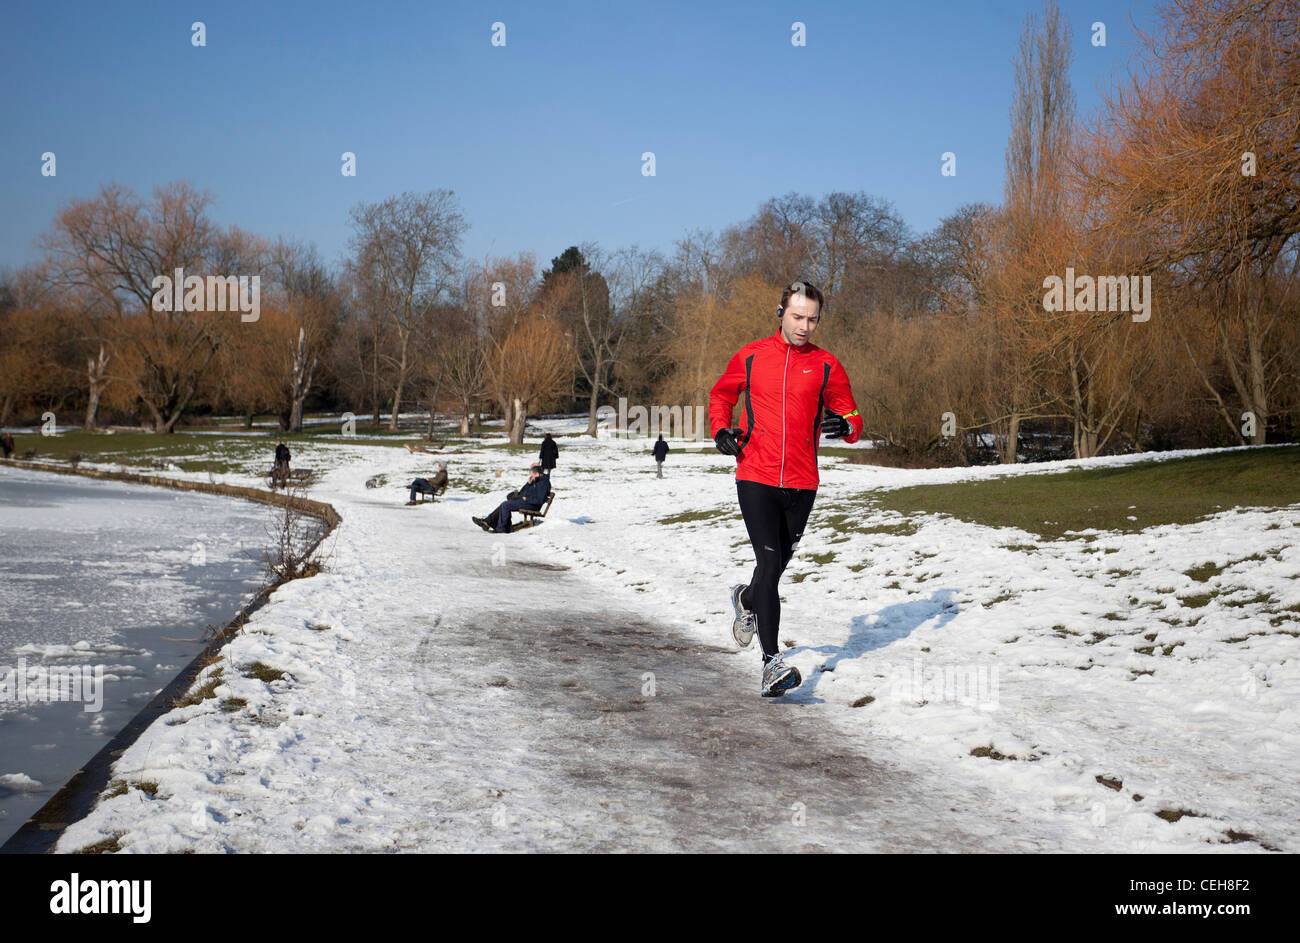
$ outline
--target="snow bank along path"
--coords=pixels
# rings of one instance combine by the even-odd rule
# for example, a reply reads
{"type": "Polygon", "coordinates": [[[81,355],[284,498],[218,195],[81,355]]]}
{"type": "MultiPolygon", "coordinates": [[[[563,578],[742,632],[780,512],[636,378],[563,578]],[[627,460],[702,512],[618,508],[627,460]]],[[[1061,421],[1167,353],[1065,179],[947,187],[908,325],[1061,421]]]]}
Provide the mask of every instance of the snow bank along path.
{"type": "Polygon", "coordinates": [[[1225,842],[1231,828],[1288,851],[1297,847],[1295,638],[1268,634],[1230,645],[1221,637],[1264,604],[1206,608],[1200,632],[1157,619],[1180,605],[1159,592],[1207,553],[1239,559],[1263,550],[1264,562],[1221,574],[1294,596],[1295,538],[1300,510],[1222,516],[1201,524],[1097,539],[1112,553],[927,516],[915,533],[834,533],[818,523],[862,488],[991,474],[982,469],[927,474],[827,463],[818,504],[786,583],[783,631],[806,685],[778,702],[757,697],[758,654],[730,652],[726,588],[752,566],[729,475],[714,456],[674,454],[661,482],[640,443],[562,441],[556,503],[541,528],[495,539],[468,524],[520,481],[528,458],[483,451],[452,456],[452,478],[492,489],[480,495],[455,487],[435,505],[406,509],[402,485],[433,460],[383,448],[300,449],[296,464],[334,466],[313,494],[341,511],[325,574],[285,585],[225,651],[218,697],[164,716],[118,761],[117,778],[158,787],[112,797],[63,834],[61,852],[115,836],[126,851],[681,849],[1260,851],[1258,841],[1225,842]],[[922,670],[980,662],[1000,669],[996,704],[975,704],[898,683],[922,670]],[[1150,626],[1186,637],[1158,662],[1130,646],[1150,626]],[[269,684],[243,675],[257,661],[287,673],[269,684]],[[714,516],[667,526],[659,518],[686,510],[714,516]],[[1253,666],[1250,698],[1228,687],[1253,666]],[[1090,628],[1104,637],[1088,647],[1069,636],[1090,628]],[[1153,814],[1168,807],[1193,813],[1171,823],[1153,814]],[[1142,579],[1102,575],[1140,563],[1142,579]],[[984,743],[1015,761],[970,755],[984,743]],[[367,477],[387,473],[387,489],[366,490],[367,477]]]}

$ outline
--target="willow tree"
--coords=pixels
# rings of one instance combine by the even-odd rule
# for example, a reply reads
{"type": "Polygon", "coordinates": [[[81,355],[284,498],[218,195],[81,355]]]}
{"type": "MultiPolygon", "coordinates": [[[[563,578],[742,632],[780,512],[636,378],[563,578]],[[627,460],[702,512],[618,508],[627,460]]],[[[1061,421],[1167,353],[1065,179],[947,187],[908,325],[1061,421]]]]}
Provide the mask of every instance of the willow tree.
{"type": "Polygon", "coordinates": [[[1300,21],[1295,0],[1173,0],[1160,9],[1160,31],[1141,37],[1146,70],[1109,95],[1091,138],[1098,157],[1091,174],[1097,200],[1105,209],[1109,234],[1130,235],[1146,247],[1144,263],[1174,280],[1181,304],[1168,315],[1171,332],[1219,414],[1237,441],[1263,444],[1278,395],[1296,396],[1295,316],[1300,214],[1300,149],[1296,145],[1300,116],[1300,21]]]}

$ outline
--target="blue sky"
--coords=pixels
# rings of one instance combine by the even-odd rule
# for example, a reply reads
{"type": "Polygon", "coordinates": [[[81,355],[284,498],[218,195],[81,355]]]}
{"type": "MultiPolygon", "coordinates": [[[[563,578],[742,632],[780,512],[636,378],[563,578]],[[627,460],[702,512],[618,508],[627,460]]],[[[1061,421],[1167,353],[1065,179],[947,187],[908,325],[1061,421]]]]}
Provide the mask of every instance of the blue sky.
{"type": "MultiPolygon", "coordinates": [[[[794,190],[816,197],[835,190],[867,192],[891,201],[915,230],[926,231],[964,202],[1001,200],[1014,49],[1025,17],[1042,3],[843,2],[611,3],[43,3],[6,0],[0,13],[5,50],[0,66],[0,269],[34,260],[34,241],[68,199],[94,196],[101,183],[116,180],[147,196],[156,184],[185,178],[216,196],[213,218],[264,234],[313,241],[330,264],[347,250],[349,208],[407,190],[454,189],[471,226],[462,247],[470,259],[534,251],[543,266],[569,245],[592,239],[609,250],[634,244],[666,251],[690,229],[720,229],[749,217],[763,200],[794,190]],[[39,160],[46,150],[57,154],[57,178],[42,177],[39,160]],[[357,177],[340,175],[342,152],[357,154],[357,177]],[[191,46],[190,24],[206,23],[207,47],[191,46]],[[940,176],[940,156],[957,154],[957,177],[940,176]],[[791,46],[791,23],[806,23],[807,46],[791,46]],[[489,44],[494,21],[506,23],[506,47],[489,44]],[[642,152],[655,152],[657,176],[641,175],[642,152]]],[[[1130,24],[1150,26],[1154,6],[1144,0],[1067,2],[1061,6],[1075,34],[1072,78],[1081,114],[1096,107],[1099,87],[1122,75],[1136,46],[1130,24]],[[1105,22],[1108,46],[1091,46],[1090,25],[1105,22]]]]}

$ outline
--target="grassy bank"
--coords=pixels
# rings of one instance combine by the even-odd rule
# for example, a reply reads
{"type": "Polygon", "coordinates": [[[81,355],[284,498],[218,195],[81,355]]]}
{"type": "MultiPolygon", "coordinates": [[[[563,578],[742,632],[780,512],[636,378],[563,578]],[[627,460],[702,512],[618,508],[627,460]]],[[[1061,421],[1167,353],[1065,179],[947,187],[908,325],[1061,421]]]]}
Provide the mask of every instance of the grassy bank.
{"type": "MultiPolygon", "coordinates": [[[[145,469],[172,462],[186,472],[210,472],[217,474],[270,470],[275,444],[283,440],[292,451],[296,444],[340,445],[347,444],[401,448],[407,442],[423,442],[422,435],[406,429],[394,434],[385,430],[365,428],[358,424],[357,434],[376,437],[359,438],[342,436],[337,428],[329,427],[286,436],[275,432],[209,429],[202,432],[183,430],[167,435],[136,431],[94,432],[72,430],[45,437],[38,434],[15,435],[16,458],[23,458],[29,449],[34,449],[38,460],[71,461],[75,455],[88,462],[114,463],[145,469]]],[[[445,448],[457,447],[475,440],[444,436],[445,448]]]]}
{"type": "Polygon", "coordinates": [[[1131,533],[1156,525],[1189,523],[1234,507],[1269,508],[1300,503],[1300,445],[1234,451],[1163,461],[1040,475],[1018,475],[984,481],[914,486],[871,495],[873,505],[903,513],[943,513],[970,522],[997,527],[1015,527],[1053,539],[1071,532],[1092,529],[1131,533]]]}

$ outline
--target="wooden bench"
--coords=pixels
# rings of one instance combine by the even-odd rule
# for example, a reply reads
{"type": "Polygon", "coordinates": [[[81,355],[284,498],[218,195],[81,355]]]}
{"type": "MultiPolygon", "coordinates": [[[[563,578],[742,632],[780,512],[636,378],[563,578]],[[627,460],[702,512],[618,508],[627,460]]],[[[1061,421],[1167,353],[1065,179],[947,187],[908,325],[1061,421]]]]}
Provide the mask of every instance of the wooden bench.
{"type": "Polygon", "coordinates": [[[436,501],[436,495],[446,490],[446,482],[440,483],[433,482],[429,488],[420,488],[416,490],[416,499],[417,503],[422,503],[427,499],[430,501],[436,501]]]}
{"type": "Polygon", "coordinates": [[[313,484],[317,476],[315,470],[302,468],[290,469],[288,479],[278,478],[274,466],[266,475],[271,491],[281,487],[287,488],[290,483],[301,484],[313,484]]]}
{"type": "Polygon", "coordinates": [[[427,497],[429,501],[435,501],[436,495],[445,491],[449,482],[444,466],[430,478],[425,479],[429,484],[429,488],[416,489],[417,503],[423,503],[427,497]]]}
{"type": "Polygon", "coordinates": [[[551,489],[545,502],[539,510],[533,510],[521,509],[516,512],[524,519],[511,528],[515,530],[526,526],[530,527],[535,525],[539,521],[545,518],[547,512],[552,503],[556,493],[551,489]]]}

